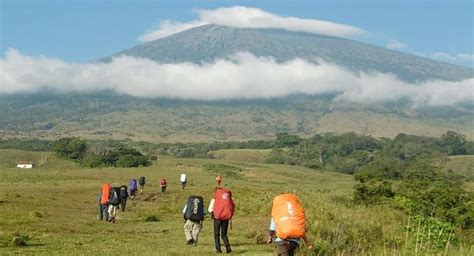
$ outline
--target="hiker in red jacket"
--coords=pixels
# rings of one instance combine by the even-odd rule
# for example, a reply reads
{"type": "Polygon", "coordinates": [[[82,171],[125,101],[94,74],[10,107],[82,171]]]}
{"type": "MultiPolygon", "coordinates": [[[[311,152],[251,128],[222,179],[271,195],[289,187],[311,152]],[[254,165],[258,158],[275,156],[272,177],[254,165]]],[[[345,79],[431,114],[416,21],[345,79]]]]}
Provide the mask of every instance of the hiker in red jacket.
{"type": "Polygon", "coordinates": [[[163,194],[166,190],[167,186],[167,180],[164,178],[160,180],[161,193],[162,192],[163,194]]]}
{"type": "Polygon", "coordinates": [[[215,248],[217,253],[222,253],[220,241],[220,237],[224,242],[226,249],[226,253],[230,253],[232,250],[227,235],[229,224],[233,216],[234,212],[235,205],[232,199],[232,195],[231,191],[218,187],[215,192],[214,197],[211,201],[208,210],[211,214],[213,219],[214,229],[215,248]]]}

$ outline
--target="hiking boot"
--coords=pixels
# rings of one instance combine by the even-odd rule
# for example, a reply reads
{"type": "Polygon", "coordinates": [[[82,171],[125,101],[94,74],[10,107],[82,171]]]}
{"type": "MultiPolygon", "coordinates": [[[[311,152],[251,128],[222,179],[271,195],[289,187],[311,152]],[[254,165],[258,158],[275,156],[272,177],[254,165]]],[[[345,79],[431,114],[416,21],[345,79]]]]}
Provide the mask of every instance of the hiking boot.
{"type": "Polygon", "coordinates": [[[188,245],[192,245],[194,243],[193,239],[189,239],[191,240],[188,240],[186,244],[188,245]]]}
{"type": "Polygon", "coordinates": [[[222,253],[222,250],[218,249],[220,250],[216,250],[216,253],[222,253]]]}
{"type": "Polygon", "coordinates": [[[231,247],[229,246],[226,247],[226,252],[227,254],[232,252],[231,247]]]}

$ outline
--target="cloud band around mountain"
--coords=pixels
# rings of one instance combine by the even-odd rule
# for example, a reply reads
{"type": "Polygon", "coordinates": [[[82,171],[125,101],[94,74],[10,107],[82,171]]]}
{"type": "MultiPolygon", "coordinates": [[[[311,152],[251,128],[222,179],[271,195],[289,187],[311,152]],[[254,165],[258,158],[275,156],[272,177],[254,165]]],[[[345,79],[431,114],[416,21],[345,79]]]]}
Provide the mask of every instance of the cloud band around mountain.
{"type": "Polygon", "coordinates": [[[197,20],[192,21],[185,23],[174,22],[169,20],[162,21],[159,28],[149,31],[139,36],[138,40],[142,42],[146,42],[165,37],[175,33],[180,32],[195,27],[210,24],[241,28],[271,28],[284,29],[290,31],[294,31],[344,37],[366,33],[363,29],[353,26],[326,21],[313,19],[303,19],[295,17],[284,17],[255,8],[251,8],[242,6],[235,6],[226,8],[219,8],[212,10],[204,10],[202,9],[193,11],[199,16],[197,20]]]}
{"type": "Polygon", "coordinates": [[[392,102],[406,99],[417,105],[442,106],[474,101],[474,78],[457,82],[443,81],[432,81],[416,84],[411,84],[398,80],[394,75],[378,73],[371,74],[363,73],[355,74],[336,65],[320,61],[319,65],[296,59],[281,64],[270,58],[257,57],[249,53],[238,53],[227,59],[218,59],[211,63],[195,64],[191,63],[161,64],[149,60],[126,56],[115,57],[110,63],[68,63],[58,59],[27,56],[13,49],[7,51],[4,58],[0,60],[0,94],[33,93],[46,89],[61,93],[78,92],[93,92],[105,90],[111,90],[117,93],[139,97],[154,98],[172,98],[202,100],[255,99],[282,97],[294,94],[305,94],[314,95],[330,93],[338,93],[337,100],[365,103],[380,102],[392,102]]]}

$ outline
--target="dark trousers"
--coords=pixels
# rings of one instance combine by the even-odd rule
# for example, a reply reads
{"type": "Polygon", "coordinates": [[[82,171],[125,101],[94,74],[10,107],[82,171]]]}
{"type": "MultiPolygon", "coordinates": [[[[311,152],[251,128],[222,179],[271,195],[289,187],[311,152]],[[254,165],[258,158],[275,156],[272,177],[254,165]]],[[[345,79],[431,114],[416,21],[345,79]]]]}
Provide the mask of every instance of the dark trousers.
{"type": "Polygon", "coordinates": [[[215,245],[216,251],[221,251],[221,246],[220,239],[221,237],[224,242],[224,244],[227,250],[230,250],[230,244],[227,235],[227,233],[229,225],[229,220],[218,220],[214,219],[214,233],[215,245]]]}
{"type": "Polygon", "coordinates": [[[187,182],[181,182],[182,186],[182,189],[185,189],[186,183],[187,182]]]}
{"type": "Polygon", "coordinates": [[[104,214],[105,211],[105,221],[108,221],[109,217],[108,210],[108,205],[99,204],[99,220],[103,220],[104,214]]]}
{"type": "Polygon", "coordinates": [[[161,191],[163,194],[166,190],[166,187],[168,186],[161,186],[161,191]]]}
{"type": "Polygon", "coordinates": [[[294,254],[296,250],[299,246],[298,243],[297,243],[293,241],[287,241],[283,240],[275,243],[276,245],[276,254],[279,256],[294,256],[294,254]]]}
{"type": "Polygon", "coordinates": [[[120,207],[122,211],[125,211],[126,201],[127,203],[127,198],[122,198],[121,203],[121,207],[120,207]]]}

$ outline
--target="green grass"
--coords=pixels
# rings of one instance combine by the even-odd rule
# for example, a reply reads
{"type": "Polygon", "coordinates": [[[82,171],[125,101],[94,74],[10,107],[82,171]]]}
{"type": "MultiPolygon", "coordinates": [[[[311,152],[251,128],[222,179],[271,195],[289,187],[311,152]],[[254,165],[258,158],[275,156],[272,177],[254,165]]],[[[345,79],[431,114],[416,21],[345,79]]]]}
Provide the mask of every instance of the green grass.
{"type": "MultiPolygon", "coordinates": [[[[367,207],[353,204],[351,198],[354,182],[352,176],[337,173],[319,172],[296,166],[273,165],[240,161],[201,159],[177,159],[163,156],[150,167],[125,169],[119,168],[85,169],[46,153],[0,150],[0,255],[32,254],[47,255],[118,255],[212,255],[214,251],[212,222],[209,218],[205,220],[198,247],[186,247],[183,231],[184,223],[181,212],[188,196],[192,194],[203,195],[206,205],[212,197],[216,172],[223,176],[223,183],[232,190],[236,206],[236,211],[229,237],[235,254],[250,255],[272,255],[273,247],[264,243],[269,223],[272,197],[282,192],[294,192],[299,196],[305,206],[310,236],[320,250],[330,255],[368,255],[399,254],[403,251],[405,235],[402,229],[408,218],[405,214],[386,206],[367,207]],[[96,198],[102,182],[109,182],[114,186],[128,183],[130,178],[137,178],[143,175],[148,179],[144,195],[140,195],[135,201],[129,201],[126,212],[119,212],[116,224],[99,222],[96,198]],[[48,162],[37,169],[23,170],[14,168],[13,160],[34,158],[46,155],[48,162]],[[188,186],[184,191],[180,188],[179,178],[181,173],[188,173],[188,186]],[[159,192],[159,182],[160,178],[166,178],[169,184],[166,193],[159,192]],[[25,241],[26,246],[14,246],[12,240],[15,235],[25,241]]],[[[448,255],[466,255],[472,253],[472,235],[465,239],[471,243],[454,246],[448,250],[448,255]]],[[[300,249],[299,254],[311,255],[306,250],[300,249]]]]}

